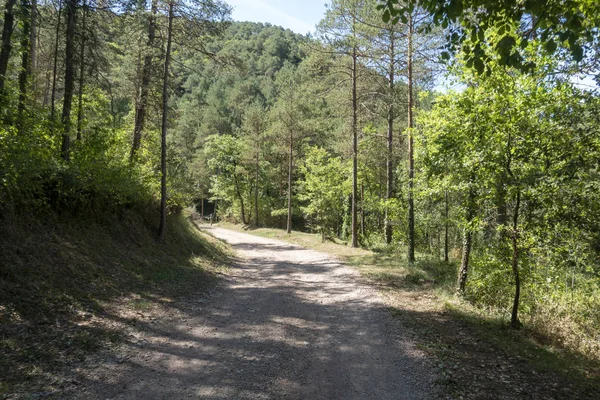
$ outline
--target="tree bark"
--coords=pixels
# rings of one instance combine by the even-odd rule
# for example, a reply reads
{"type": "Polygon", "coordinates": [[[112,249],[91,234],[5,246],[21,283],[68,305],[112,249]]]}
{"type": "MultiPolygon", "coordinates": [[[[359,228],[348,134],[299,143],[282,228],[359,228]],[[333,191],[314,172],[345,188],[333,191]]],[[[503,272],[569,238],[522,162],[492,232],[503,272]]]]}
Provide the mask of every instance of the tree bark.
{"type": "Polygon", "coordinates": [[[289,146],[289,154],[288,177],[288,204],[287,223],[286,233],[291,233],[292,227],[292,184],[293,162],[293,131],[290,131],[289,146]]]}
{"type": "Polygon", "coordinates": [[[17,125],[20,133],[22,133],[25,116],[28,86],[31,75],[31,47],[32,45],[30,32],[33,15],[31,4],[28,0],[21,0],[22,18],[22,26],[21,49],[22,53],[21,62],[21,69],[19,73],[19,98],[17,118],[17,125]]]}
{"type": "Polygon", "coordinates": [[[519,260],[518,236],[518,220],[520,208],[520,191],[517,191],[516,202],[513,217],[512,248],[513,246],[512,268],[515,281],[515,292],[512,309],[510,326],[515,329],[521,328],[521,324],[518,318],[518,310],[520,298],[520,277],[518,264],[519,260]]]}
{"type": "Polygon", "coordinates": [[[461,263],[458,276],[457,293],[460,297],[465,294],[467,278],[468,278],[468,271],[472,241],[471,222],[473,221],[475,214],[474,209],[475,193],[471,183],[471,187],[469,191],[467,202],[467,211],[466,215],[467,225],[464,230],[463,237],[463,243],[461,263]]]}
{"type": "Polygon", "coordinates": [[[408,156],[409,160],[408,177],[408,239],[408,262],[412,264],[415,260],[415,217],[413,192],[414,186],[414,166],[413,129],[414,125],[413,114],[413,53],[413,25],[412,16],[409,16],[408,25],[408,34],[407,38],[408,42],[407,59],[408,89],[408,156]]]}
{"type": "MultiPolygon", "coordinates": [[[[29,74],[32,78],[35,70],[37,58],[37,12],[37,0],[31,0],[31,15],[30,40],[29,38],[30,46],[30,51],[29,74]]],[[[35,92],[35,79],[32,83],[32,88],[35,92]]]]}
{"type": "Polygon", "coordinates": [[[352,116],[353,152],[352,194],[352,228],[351,247],[358,248],[357,221],[358,182],[358,128],[357,112],[358,110],[357,95],[357,61],[356,26],[356,16],[354,13],[352,27],[354,39],[352,54],[352,116]]]}
{"type": "Polygon", "coordinates": [[[167,40],[167,45],[165,57],[162,94],[162,118],[161,141],[161,192],[160,213],[159,240],[163,241],[166,235],[167,213],[166,205],[167,199],[167,167],[166,163],[167,149],[167,143],[166,139],[167,135],[168,99],[168,80],[171,54],[172,36],[173,12],[174,3],[169,1],[167,40]]]}
{"type": "Polygon", "coordinates": [[[71,121],[71,111],[74,87],[74,53],[75,55],[74,41],[77,5],[78,0],[66,0],[66,27],[65,66],[64,92],[62,116],[61,119],[63,126],[63,130],[61,150],[61,157],[68,161],[70,157],[70,143],[71,121]]]}
{"type": "Polygon", "coordinates": [[[236,193],[240,202],[241,208],[241,216],[242,222],[245,226],[247,224],[245,210],[245,206],[244,202],[243,197],[240,190],[238,181],[234,171],[234,182],[236,193]]]}
{"type": "Polygon", "coordinates": [[[82,27],[80,35],[80,41],[81,39],[80,47],[79,72],[78,103],[77,126],[77,140],[80,141],[82,136],[83,106],[83,98],[84,76],[84,70],[85,64],[84,59],[85,55],[86,29],[86,23],[87,9],[86,0],[83,0],[82,13],[82,27]]]}
{"type": "Polygon", "coordinates": [[[0,105],[4,107],[5,103],[5,83],[9,60],[12,49],[12,43],[11,39],[14,27],[14,6],[17,0],[7,0],[5,4],[4,21],[1,40],[0,59],[0,105]]]}
{"type": "Polygon", "coordinates": [[[157,12],[157,0],[152,0],[151,13],[148,18],[148,38],[146,46],[148,53],[145,55],[140,88],[139,97],[136,103],[136,110],[134,126],[134,131],[130,159],[134,160],[137,152],[141,145],[141,139],[145,123],[146,112],[148,101],[148,97],[152,71],[152,51],[155,42],[156,32],[155,20],[157,12]]]}
{"type": "Polygon", "coordinates": [[[62,0],[59,0],[58,6],[56,30],[54,47],[53,66],[52,80],[51,101],[51,121],[55,121],[55,103],[56,91],[58,68],[58,50],[60,39],[61,18],[62,8],[62,0]]]}
{"type": "Polygon", "coordinates": [[[393,137],[394,115],[394,98],[395,62],[394,32],[392,27],[389,31],[390,33],[390,59],[388,69],[388,83],[390,99],[389,98],[390,103],[388,108],[387,123],[387,148],[386,171],[386,201],[387,203],[385,211],[385,240],[388,245],[392,242],[392,238],[393,230],[391,222],[389,219],[389,203],[394,195],[393,187],[394,181],[393,158],[393,137]]]}
{"type": "Polygon", "coordinates": [[[255,199],[254,203],[255,217],[255,226],[257,227],[259,226],[258,205],[258,198],[259,176],[259,152],[257,149],[256,153],[255,166],[255,182],[254,195],[255,199]]]}
{"type": "Polygon", "coordinates": [[[364,195],[364,185],[361,183],[361,231],[361,236],[364,237],[365,233],[365,214],[364,195]]]}
{"type": "Polygon", "coordinates": [[[446,263],[449,262],[449,209],[448,192],[449,191],[445,190],[445,207],[444,230],[444,260],[446,263]]]}

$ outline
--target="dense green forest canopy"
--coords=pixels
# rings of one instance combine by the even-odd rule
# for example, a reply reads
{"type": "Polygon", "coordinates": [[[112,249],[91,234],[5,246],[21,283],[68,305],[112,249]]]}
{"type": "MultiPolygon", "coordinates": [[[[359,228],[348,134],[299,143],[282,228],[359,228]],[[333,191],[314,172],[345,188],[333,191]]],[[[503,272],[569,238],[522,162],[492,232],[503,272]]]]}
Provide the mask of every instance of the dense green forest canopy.
{"type": "Polygon", "coordinates": [[[211,216],[252,225],[319,232],[324,240],[335,238],[360,246],[391,252],[410,262],[439,259],[458,271],[457,293],[478,306],[510,318],[513,328],[526,321],[584,351],[599,354],[600,306],[600,104],[597,90],[574,85],[573,74],[597,72],[598,8],[594,1],[540,2],[429,1],[405,4],[397,1],[332,0],[314,35],[304,36],[270,24],[230,21],[230,7],[220,1],[146,1],[128,2],[5,0],[2,6],[2,42],[0,52],[0,211],[2,215],[35,214],[100,214],[138,206],[161,210],[161,238],[166,234],[166,214],[176,214],[189,205],[217,207],[211,216]],[[441,90],[438,84],[443,73],[461,89],[441,90]]]}

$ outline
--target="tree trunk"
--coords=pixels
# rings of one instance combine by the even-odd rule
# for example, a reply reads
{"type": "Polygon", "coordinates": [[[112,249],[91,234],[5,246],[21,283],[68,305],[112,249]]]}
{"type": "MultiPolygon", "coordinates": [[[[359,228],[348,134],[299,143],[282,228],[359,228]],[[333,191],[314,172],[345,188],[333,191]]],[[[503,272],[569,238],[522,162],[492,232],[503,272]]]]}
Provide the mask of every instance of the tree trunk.
{"type": "Polygon", "coordinates": [[[385,211],[385,240],[388,245],[392,242],[392,238],[393,230],[391,222],[389,219],[389,201],[394,197],[393,188],[394,181],[393,158],[393,137],[394,115],[394,102],[395,58],[394,35],[393,28],[389,30],[390,34],[390,60],[388,68],[389,73],[388,78],[389,95],[390,95],[387,119],[387,148],[386,171],[386,201],[387,203],[385,211]]]}
{"type": "Polygon", "coordinates": [[[22,18],[22,26],[21,49],[22,53],[21,64],[21,69],[19,73],[19,98],[17,120],[17,125],[20,133],[22,133],[25,116],[28,84],[30,80],[31,72],[31,53],[30,53],[32,44],[31,39],[31,23],[33,18],[33,13],[31,7],[31,3],[27,0],[21,0],[22,18]]]}
{"type": "Polygon", "coordinates": [[[12,44],[11,39],[14,27],[14,13],[13,11],[16,0],[7,0],[5,4],[4,21],[1,40],[0,59],[0,106],[4,107],[6,102],[5,95],[5,83],[9,60],[12,49],[12,44]]]}
{"type": "Polygon", "coordinates": [[[356,15],[353,15],[353,24],[352,26],[354,41],[352,52],[352,123],[353,145],[353,161],[352,184],[352,228],[351,247],[358,248],[357,221],[358,181],[357,172],[358,174],[358,142],[357,99],[357,57],[358,59],[356,40],[356,15]]]}
{"type": "Polygon", "coordinates": [[[464,229],[463,238],[463,245],[461,263],[458,280],[458,285],[457,294],[462,296],[465,292],[468,273],[469,260],[472,242],[472,235],[469,227],[464,229]]]}
{"type": "Polygon", "coordinates": [[[467,225],[464,230],[463,237],[463,243],[461,263],[458,276],[457,294],[461,296],[465,293],[468,274],[469,261],[472,242],[471,222],[473,221],[475,213],[474,210],[475,193],[471,183],[471,188],[469,189],[469,193],[467,201],[467,216],[466,214],[467,225]]]}
{"type": "Polygon", "coordinates": [[[167,128],[168,106],[168,80],[171,54],[172,36],[173,12],[173,3],[172,0],[169,4],[168,18],[167,45],[164,64],[164,69],[162,95],[162,118],[161,141],[161,191],[160,214],[159,240],[163,241],[166,235],[167,213],[166,205],[167,199],[167,167],[166,163],[167,149],[167,128]]]}
{"type": "Polygon", "coordinates": [[[365,214],[364,195],[364,185],[361,183],[361,231],[361,236],[364,237],[365,233],[365,214]]]}
{"type": "Polygon", "coordinates": [[[154,46],[156,34],[155,18],[158,11],[157,6],[157,0],[152,0],[151,13],[148,18],[148,36],[147,45],[146,45],[148,53],[145,55],[140,88],[139,97],[136,103],[136,108],[132,146],[130,155],[130,159],[134,160],[135,156],[141,145],[141,139],[145,123],[146,112],[148,101],[148,97],[152,71],[152,51],[154,46]]]}
{"type": "Polygon", "coordinates": [[[62,0],[59,0],[58,6],[56,30],[54,47],[53,64],[52,84],[51,97],[51,121],[55,121],[55,104],[56,90],[58,70],[58,51],[60,39],[61,18],[62,8],[62,0]]]}
{"type": "Polygon", "coordinates": [[[449,261],[449,209],[448,192],[446,189],[445,194],[445,207],[444,230],[444,260],[447,264],[449,261]]]}
{"type": "Polygon", "coordinates": [[[77,131],[76,139],[80,142],[82,133],[83,107],[83,98],[84,76],[84,69],[85,65],[84,61],[85,53],[86,31],[86,23],[87,9],[86,0],[83,0],[82,13],[83,14],[82,21],[82,27],[80,35],[81,44],[80,42],[79,76],[78,99],[77,131]]]}
{"type": "Polygon", "coordinates": [[[258,198],[259,176],[259,151],[256,152],[255,169],[255,187],[254,191],[255,191],[254,195],[255,199],[254,203],[255,217],[255,226],[257,227],[259,226],[258,205],[258,198]]]}
{"type": "Polygon", "coordinates": [[[70,143],[71,121],[71,112],[74,84],[74,40],[77,5],[78,0],[66,0],[66,29],[65,66],[64,92],[62,116],[61,119],[63,126],[63,130],[61,150],[61,157],[68,161],[70,157],[70,143]]]}
{"type": "Polygon", "coordinates": [[[238,197],[240,201],[241,207],[241,215],[242,223],[247,226],[247,222],[245,212],[245,206],[244,202],[243,197],[239,191],[238,189],[238,197]]]}
{"type": "Polygon", "coordinates": [[[412,16],[409,16],[408,26],[409,28],[407,39],[408,41],[407,60],[408,88],[408,156],[409,160],[408,177],[408,186],[409,184],[408,196],[408,262],[411,263],[415,261],[415,223],[413,191],[414,187],[414,168],[413,129],[414,125],[413,114],[413,68],[412,64],[413,40],[413,25],[412,16]]]}
{"type": "Polygon", "coordinates": [[[234,172],[234,182],[236,193],[237,196],[240,202],[241,208],[241,216],[242,222],[245,226],[247,224],[245,210],[245,206],[244,202],[243,197],[240,190],[238,181],[236,176],[234,172]]]}
{"type": "Polygon", "coordinates": [[[289,154],[288,177],[288,204],[287,223],[287,227],[286,231],[288,234],[291,233],[292,227],[292,184],[293,162],[293,132],[290,131],[289,150],[289,154]]]}
{"type": "MultiPolygon", "coordinates": [[[[29,67],[29,76],[33,77],[36,65],[37,59],[37,39],[38,41],[37,32],[37,0],[31,0],[31,19],[29,46],[29,60],[30,58],[29,67]]],[[[32,82],[32,88],[34,92],[36,88],[35,85],[35,78],[32,82]]]]}
{"type": "Polygon", "coordinates": [[[204,214],[204,199],[202,196],[201,203],[201,219],[203,222],[204,214]]]}
{"type": "Polygon", "coordinates": [[[515,293],[512,310],[510,326],[515,329],[521,328],[521,324],[518,318],[518,310],[520,298],[520,279],[518,263],[519,259],[518,238],[518,221],[520,205],[520,191],[517,191],[517,195],[513,219],[512,245],[513,249],[512,266],[513,273],[515,280],[515,293]]]}

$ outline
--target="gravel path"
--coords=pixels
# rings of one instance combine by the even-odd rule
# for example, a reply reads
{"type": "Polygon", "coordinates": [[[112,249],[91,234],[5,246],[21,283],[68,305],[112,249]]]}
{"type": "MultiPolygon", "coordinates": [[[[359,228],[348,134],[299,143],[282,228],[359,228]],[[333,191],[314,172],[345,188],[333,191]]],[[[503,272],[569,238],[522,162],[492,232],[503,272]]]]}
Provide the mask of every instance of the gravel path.
{"type": "Polygon", "coordinates": [[[399,321],[392,317],[374,289],[360,282],[356,272],[327,255],[279,241],[214,227],[206,229],[213,235],[230,243],[239,258],[222,285],[210,297],[175,305],[177,312],[143,330],[136,349],[123,359],[117,359],[89,374],[89,382],[80,386],[75,397],[94,399],[178,399],[191,398],[214,399],[428,399],[438,396],[434,382],[435,376],[427,366],[423,355],[403,331],[399,321]]]}

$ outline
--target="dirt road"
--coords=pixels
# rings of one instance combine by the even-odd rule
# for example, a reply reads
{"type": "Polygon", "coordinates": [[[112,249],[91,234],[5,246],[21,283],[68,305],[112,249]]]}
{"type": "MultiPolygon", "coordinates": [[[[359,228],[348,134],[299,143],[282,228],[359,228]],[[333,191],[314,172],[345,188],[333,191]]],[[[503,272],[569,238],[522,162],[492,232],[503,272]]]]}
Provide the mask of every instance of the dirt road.
{"type": "Polygon", "coordinates": [[[230,243],[239,259],[221,286],[211,296],[176,305],[177,312],[143,330],[135,349],[123,359],[116,359],[91,373],[88,381],[77,389],[75,397],[95,399],[178,399],[191,398],[216,399],[428,399],[437,397],[434,375],[426,365],[423,355],[403,331],[403,327],[389,314],[375,290],[360,282],[355,271],[324,254],[278,241],[213,227],[206,229],[213,235],[230,243]]]}

